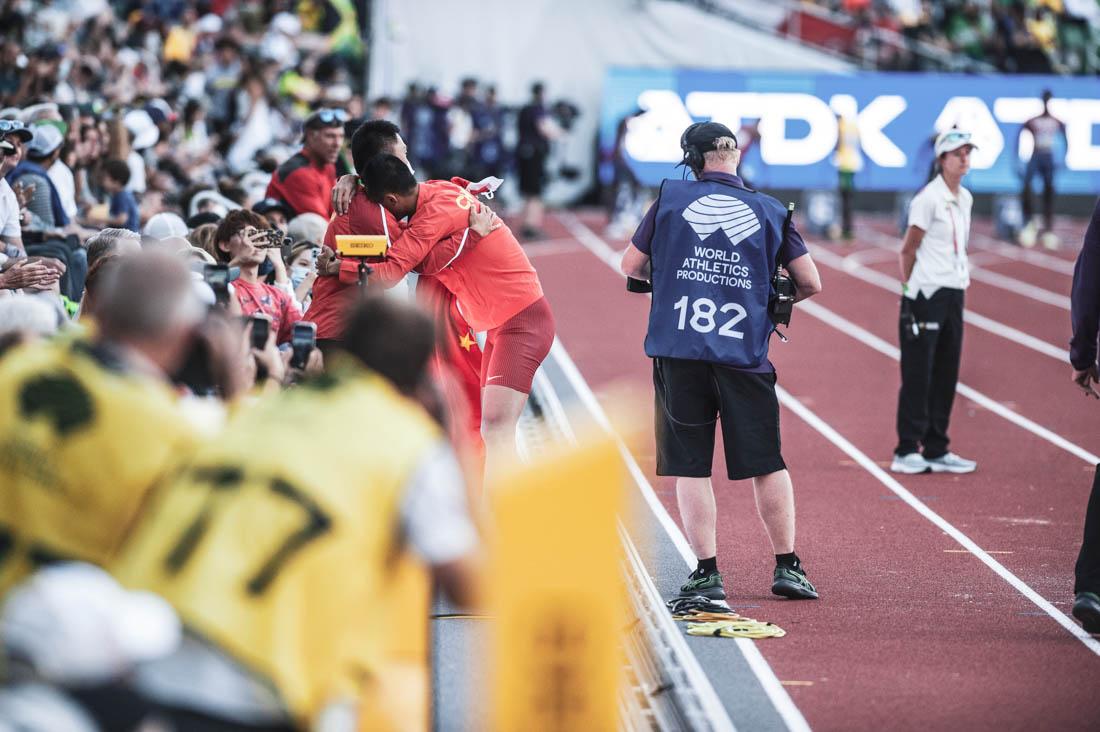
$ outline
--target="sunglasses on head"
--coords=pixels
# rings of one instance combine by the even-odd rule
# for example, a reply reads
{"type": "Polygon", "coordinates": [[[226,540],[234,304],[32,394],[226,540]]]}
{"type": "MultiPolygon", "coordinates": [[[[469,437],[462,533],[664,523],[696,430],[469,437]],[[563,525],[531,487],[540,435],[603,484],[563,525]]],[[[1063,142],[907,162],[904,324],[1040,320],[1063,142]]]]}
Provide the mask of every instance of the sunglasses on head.
{"type": "Polygon", "coordinates": [[[312,117],[317,120],[326,125],[334,125],[341,124],[348,119],[347,113],[340,109],[321,109],[313,114],[312,117]]]}
{"type": "Polygon", "coordinates": [[[22,121],[6,119],[0,119],[0,133],[8,133],[25,129],[25,125],[22,121]]]}
{"type": "Polygon", "coordinates": [[[948,143],[963,142],[968,142],[971,138],[971,133],[967,132],[963,132],[951,132],[944,138],[944,142],[948,143]]]}

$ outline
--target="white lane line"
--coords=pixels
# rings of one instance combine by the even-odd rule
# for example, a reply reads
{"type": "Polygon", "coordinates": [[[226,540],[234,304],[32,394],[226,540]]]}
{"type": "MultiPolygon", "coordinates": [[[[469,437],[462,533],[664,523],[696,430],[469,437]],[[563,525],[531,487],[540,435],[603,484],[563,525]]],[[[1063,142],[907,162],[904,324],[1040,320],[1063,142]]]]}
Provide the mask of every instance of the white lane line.
{"type": "MultiPolygon", "coordinates": [[[[1074,269],[1074,262],[1042,251],[1028,249],[1006,243],[986,234],[972,230],[968,244],[972,244],[973,248],[996,254],[1003,258],[1025,263],[1046,270],[1072,276],[1074,269]]],[[[896,249],[900,241],[901,237],[869,227],[864,231],[872,231],[884,237],[890,241],[890,247],[896,249]]]]}
{"type": "Polygon", "coordinates": [[[1069,353],[1067,348],[1060,347],[1000,322],[979,314],[970,310],[964,310],[964,322],[1014,342],[1027,348],[1057,360],[1062,365],[1069,364],[1069,353]]]}
{"type": "Polygon", "coordinates": [[[1053,292],[987,269],[976,267],[971,270],[971,278],[975,280],[1028,298],[1039,302],[1060,308],[1068,312],[1070,308],[1070,300],[1068,296],[1053,292]]]}
{"type": "MultiPolygon", "coordinates": [[[[1068,296],[1036,286],[1016,278],[980,268],[977,263],[972,255],[970,275],[973,280],[1046,304],[1061,308],[1068,312],[1070,308],[1070,300],[1068,296]]],[[[896,252],[897,244],[897,239],[873,229],[868,229],[867,233],[874,237],[875,247],[879,247],[896,252]]],[[[861,264],[867,264],[861,259],[854,259],[861,264]]],[[[846,259],[853,259],[852,254],[846,259]]]]}
{"type": "Polygon", "coordinates": [[[581,247],[577,243],[574,238],[563,239],[545,240],[525,245],[523,248],[528,258],[534,258],[544,256],[552,256],[562,254],[572,253],[580,251],[581,247]]]}
{"type": "MultiPolygon", "coordinates": [[[[1069,359],[1068,349],[1061,348],[1000,322],[966,309],[963,315],[965,322],[1000,337],[1057,360],[1063,364],[1067,364],[1069,359]]],[[[900,298],[900,282],[892,277],[844,258],[817,244],[808,244],[815,261],[838,271],[844,272],[856,278],[890,292],[900,298]]]]}
{"type": "Polygon", "coordinates": [[[977,248],[993,253],[1008,259],[1025,263],[1044,269],[1066,275],[1072,276],[1074,271],[1074,262],[1043,252],[1026,249],[1004,243],[979,232],[972,232],[971,240],[977,248]]]}
{"type": "MultiPolygon", "coordinates": [[[[954,539],[964,548],[977,557],[1009,584],[1062,626],[1095,654],[1100,656],[1100,641],[1095,640],[1073,621],[998,562],[968,537],[920,501],[862,452],[781,387],[776,386],[780,401],[853,459],[914,509],[954,539]]],[[[601,239],[574,218],[578,226],[587,230],[588,235],[606,249],[612,251],[601,239]]],[[[896,292],[899,285],[895,282],[889,287],[896,292]]],[[[838,255],[826,252],[833,257],[842,260],[838,255]]]]}
{"type": "Polygon", "coordinates": [[[573,236],[593,254],[619,274],[622,252],[616,250],[611,247],[573,214],[569,212],[559,212],[559,218],[573,236]]]}
{"type": "Polygon", "coordinates": [[[625,547],[627,558],[650,600],[657,609],[657,621],[675,655],[680,661],[685,675],[690,679],[709,728],[715,732],[737,732],[724,705],[718,696],[694,654],[687,645],[685,638],[670,615],[663,612],[664,601],[647,570],[625,526],[620,521],[619,532],[625,547]],[[702,686],[698,685],[700,680],[706,680],[702,686]]]}
{"type": "MultiPolygon", "coordinates": [[[[630,472],[645,500],[690,570],[696,565],[696,559],[685,537],[661,503],[641,468],[622,440],[614,430],[597,399],[560,341],[556,337],[549,355],[554,359],[597,424],[612,436],[630,472]]],[[[793,732],[809,732],[810,726],[754,643],[748,639],[737,639],[737,645],[786,727],[793,732]]],[[[712,686],[707,680],[706,689],[717,698],[712,686]]],[[[720,708],[728,721],[728,715],[719,701],[720,708]]]]}
{"type": "Polygon", "coordinates": [[[556,361],[564,374],[576,391],[580,400],[600,427],[612,435],[632,477],[638,485],[644,499],[672,541],[678,553],[682,556],[689,567],[694,567],[695,557],[686,539],[653,490],[641,468],[620,437],[615,432],[598,401],[573,361],[556,337],[550,354],[556,361]]]}
{"type": "Polygon", "coordinates": [[[870,248],[856,251],[846,256],[846,259],[852,260],[864,265],[868,265],[873,263],[891,261],[898,262],[898,255],[896,249],[890,249],[873,244],[870,248]]]}
{"type": "Polygon", "coordinates": [[[777,386],[776,390],[781,402],[814,429],[845,453],[903,501],[981,561],[1005,581],[1060,625],[1096,655],[1100,656],[1100,641],[1094,639],[1073,621],[1011,572],[957,528],[931,509],[894,479],[872,460],[802,403],[781,387],[777,386]]]}
{"type": "MultiPolygon", "coordinates": [[[[1093,466],[1100,462],[1100,457],[1028,418],[996,401],[996,400],[960,381],[957,386],[957,391],[964,396],[990,411],[1093,466]]],[[[831,310],[813,301],[803,301],[798,304],[799,309],[838,330],[896,361],[900,361],[900,352],[897,347],[831,310]]]]}
{"type": "Polygon", "coordinates": [[[535,374],[534,381],[541,393],[545,395],[545,402],[544,407],[547,413],[555,422],[568,442],[576,445],[576,436],[568,419],[567,414],[556,390],[542,369],[538,369],[535,374]]]}

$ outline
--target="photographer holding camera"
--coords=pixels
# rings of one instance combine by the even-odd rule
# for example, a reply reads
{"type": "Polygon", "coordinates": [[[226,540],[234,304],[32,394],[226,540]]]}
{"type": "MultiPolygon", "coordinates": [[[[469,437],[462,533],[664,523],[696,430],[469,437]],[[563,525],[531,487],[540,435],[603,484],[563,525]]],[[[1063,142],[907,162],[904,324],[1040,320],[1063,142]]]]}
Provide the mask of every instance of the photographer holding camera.
{"type": "Polygon", "coordinates": [[[793,300],[805,299],[821,291],[819,274],[785,208],[775,199],[746,187],[737,174],[740,155],[734,135],[725,125],[711,122],[691,124],[681,136],[682,164],[689,167],[697,180],[666,180],[624,254],[621,269],[630,278],[652,281],[653,294],[645,350],[654,362],[657,475],[675,476],[678,505],[688,540],[699,562],[680,592],[681,597],[726,598],[716,559],[716,508],[711,479],[716,421],[721,420],[729,480],[752,478],[758,510],[773,545],[775,560],[772,593],[793,599],[818,598],[794,550],[795,522],[793,487],[781,453],[775,369],[766,356],[774,323],[789,318],[790,299],[777,298],[779,264],[787,269],[794,284],[793,300]],[[781,300],[786,312],[770,312],[774,300],[781,300]]]}
{"type": "Polygon", "coordinates": [[[302,313],[295,300],[279,247],[265,218],[251,211],[240,209],[229,212],[218,225],[214,239],[219,262],[240,268],[240,276],[232,285],[243,315],[249,316],[261,311],[270,317],[278,345],[291,341],[293,323],[302,320],[302,313]],[[275,284],[267,284],[260,277],[259,268],[266,258],[273,264],[275,284]]]}
{"type": "Polygon", "coordinates": [[[947,431],[958,378],[963,332],[964,293],[970,282],[967,254],[973,196],[960,182],[970,168],[970,153],[975,147],[968,132],[952,129],[938,135],[934,147],[939,174],[914,197],[909,206],[908,226],[899,257],[903,294],[900,307],[900,353],[901,381],[896,422],[898,441],[890,468],[893,472],[907,474],[931,472],[969,473],[975,471],[977,464],[948,451],[947,431]]]}

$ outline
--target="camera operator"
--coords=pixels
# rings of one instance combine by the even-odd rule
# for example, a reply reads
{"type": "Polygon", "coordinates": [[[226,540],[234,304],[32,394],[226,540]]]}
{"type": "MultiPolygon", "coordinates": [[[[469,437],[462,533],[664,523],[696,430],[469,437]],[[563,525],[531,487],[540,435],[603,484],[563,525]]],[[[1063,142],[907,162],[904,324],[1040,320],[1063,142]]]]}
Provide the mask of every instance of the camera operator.
{"type": "Polygon", "coordinates": [[[900,356],[901,378],[896,423],[898,438],[890,470],[904,475],[931,472],[971,473],[978,464],[948,451],[949,439],[947,433],[956,388],[962,351],[964,295],[970,281],[967,254],[973,196],[960,182],[970,168],[970,153],[975,147],[968,132],[952,129],[940,134],[933,145],[939,174],[914,197],[909,206],[908,226],[899,257],[903,293],[900,306],[900,356]]]}
{"type": "Polygon", "coordinates": [[[37,565],[59,559],[76,559],[103,565],[112,556],[150,487],[195,446],[198,436],[183,412],[167,376],[178,368],[190,346],[205,311],[194,292],[189,271],[179,259],[163,253],[145,252],[113,261],[102,285],[96,288],[95,314],[98,325],[94,339],[64,338],[32,345],[7,353],[0,364],[0,523],[5,544],[17,548],[0,567],[0,595],[37,565]]]}
{"type": "Polygon", "coordinates": [[[653,360],[658,475],[675,476],[678,504],[688,540],[699,562],[681,589],[681,596],[726,597],[716,558],[716,507],[711,479],[716,423],[720,417],[729,480],[752,478],[758,510],[770,538],[776,561],[772,593],[793,599],[813,599],[819,597],[795,554],[795,514],[792,482],[780,452],[779,406],[775,390],[777,376],[767,356],[773,324],[769,310],[772,277],[780,264],[788,270],[795,286],[795,299],[805,299],[821,291],[817,270],[783,206],[776,199],[747,188],[736,174],[740,155],[734,135],[725,125],[711,122],[691,124],[681,136],[682,164],[691,168],[696,181],[666,180],[623,256],[622,269],[628,277],[652,281],[653,293],[645,350],[653,360]]]}
{"type": "Polygon", "coordinates": [[[272,329],[276,334],[276,343],[281,344],[290,342],[293,324],[302,319],[302,312],[296,303],[278,243],[273,245],[267,220],[250,210],[240,209],[229,212],[218,225],[214,238],[216,252],[220,262],[240,268],[240,276],[232,285],[243,315],[249,316],[261,311],[272,318],[272,329]],[[263,283],[258,270],[265,259],[270,261],[274,269],[275,285],[263,283]]]}

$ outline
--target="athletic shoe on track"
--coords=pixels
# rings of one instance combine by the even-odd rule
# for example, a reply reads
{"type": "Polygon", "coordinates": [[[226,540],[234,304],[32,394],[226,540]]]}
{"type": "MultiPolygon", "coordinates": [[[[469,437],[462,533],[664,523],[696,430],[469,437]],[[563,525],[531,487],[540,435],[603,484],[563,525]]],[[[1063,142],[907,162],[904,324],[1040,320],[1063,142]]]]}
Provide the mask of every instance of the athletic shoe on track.
{"type": "Polygon", "coordinates": [[[1089,592],[1080,592],[1076,596],[1072,611],[1073,616],[1080,621],[1085,631],[1094,634],[1100,633],[1100,595],[1089,592]]]}
{"type": "Polygon", "coordinates": [[[819,595],[812,583],[807,578],[804,571],[800,568],[794,568],[782,566],[776,566],[773,575],[772,593],[790,599],[818,599],[819,595]]]}
{"type": "Polygon", "coordinates": [[[931,466],[920,453],[913,452],[905,455],[894,455],[890,468],[891,472],[907,474],[916,474],[928,472],[932,469],[931,466]]]}
{"type": "Polygon", "coordinates": [[[680,597],[702,596],[714,600],[726,600],[721,574],[717,572],[700,576],[693,572],[686,583],[680,588],[680,597]]]}
{"type": "Polygon", "coordinates": [[[925,459],[933,473],[946,472],[960,474],[974,472],[977,467],[977,462],[963,458],[953,453],[949,452],[938,458],[925,459]]]}

